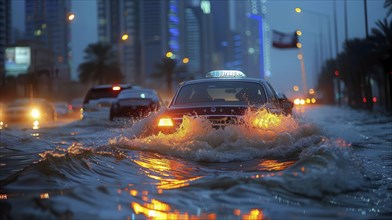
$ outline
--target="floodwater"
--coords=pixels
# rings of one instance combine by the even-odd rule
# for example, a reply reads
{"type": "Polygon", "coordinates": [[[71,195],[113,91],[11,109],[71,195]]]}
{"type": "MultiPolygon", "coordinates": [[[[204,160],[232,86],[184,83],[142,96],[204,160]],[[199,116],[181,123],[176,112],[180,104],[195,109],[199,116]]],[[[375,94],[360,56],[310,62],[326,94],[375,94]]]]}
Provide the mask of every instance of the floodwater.
{"type": "Polygon", "coordinates": [[[344,108],[314,106],[297,109],[294,117],[277,117],[262,111],[255,114],[247,114],[245,125],[218,130],[211,129],[207,121],[201,118],[196,119],[186,118],[179,132],[168,135],[150,135],[153,116],[138,122],[111,122],[104,120],[81,120],[53,128],[25,129],[2,129],[0,151],[0,219],[167,219],[374,219],[392,219],[392,117],[344,108]]]}

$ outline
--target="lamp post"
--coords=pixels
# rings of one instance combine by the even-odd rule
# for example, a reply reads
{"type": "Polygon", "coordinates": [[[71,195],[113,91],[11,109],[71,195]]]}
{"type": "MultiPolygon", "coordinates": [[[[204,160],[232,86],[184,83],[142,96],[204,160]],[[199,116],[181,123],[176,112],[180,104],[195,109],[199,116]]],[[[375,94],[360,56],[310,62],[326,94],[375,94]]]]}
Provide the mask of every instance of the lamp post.
{"type": "Polygon", "coordinates": [[[325,18],[327,22],[328,26],[327,32],[328,40],[329,52],[329,56],[332,57],[332,40],[330,36],[331,31],[330,16],[326,14],[309,10],[305,10],[301,8],[297,7],[296,9],[295,7],[295,12],[299,14],[302,13],[304,13],[312,15],[317,16],[319,20],[320,41],[322,44],[323,40],[322,36],[323,30],[322,32],[321,18],[325,18]]]}

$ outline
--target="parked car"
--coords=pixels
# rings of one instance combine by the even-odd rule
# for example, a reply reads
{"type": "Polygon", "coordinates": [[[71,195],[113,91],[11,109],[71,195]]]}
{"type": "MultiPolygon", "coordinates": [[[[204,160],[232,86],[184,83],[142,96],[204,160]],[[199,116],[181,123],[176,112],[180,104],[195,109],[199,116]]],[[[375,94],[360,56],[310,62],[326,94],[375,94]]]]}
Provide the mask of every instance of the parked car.
{"type": "Polygon", "coordinates": [[[83,119],[109,119],[109,113],[113,102],[115,102],[118,95],[123,89],[128,89],[133,87],[128,84],[122,84],[120,85],[100,85],[91,87],[86,94],[83,101],[83,119]]]}
{"type": "Polygon", "coordinates": [[[110,110],[110,118],[111,122],[114,118],[123,117],[137,119],[148,116],[152,112],[158,111],[162,105],[162,100],[156,91],[152,89],[126,89],[121,91],[118,96],[116,102],[113,103],[110,110]]]}

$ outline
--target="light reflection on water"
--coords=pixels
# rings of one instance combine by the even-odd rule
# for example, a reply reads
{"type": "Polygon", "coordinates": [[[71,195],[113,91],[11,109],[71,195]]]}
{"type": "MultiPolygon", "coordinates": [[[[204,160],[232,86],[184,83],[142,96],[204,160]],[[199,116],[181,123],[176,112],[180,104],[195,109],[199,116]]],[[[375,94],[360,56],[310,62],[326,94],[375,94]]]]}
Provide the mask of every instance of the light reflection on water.
{"type": "MultiPolygon", "coordinates": [[[[180,219],[184,219],[205,220],[203,219],[213,220],[218,219],[218,214],[214,212],[205,213],[203,212],[196,214],[191,214],[187,212],[182,212],[176,209],[173,209],[170,204],[161,201],[157,199],[152,198],[148,198],[148,192],[144,191],[140,194],[144,194],[141,199],[145,202],[141,203],[133,201],[131,204],[133,211],[136,215],[143,215],[149,219],[157,220],[164,219],[172,219],[176,220],[180,219]]],[[[234,215],[239,217],[244,220],[260,220],[264,219],[264,215],[262,209],[252,209],[247,212],[243,212],[238,207],[231,212],[226,214],[230,215],[234,215]]],[[[137,190],[132,189],[129,193],[133,196],[137,196],[139,194],[137,190]]]]}
{"type": "Polygon", "coordinates": [[[262,170],[273,171],[280,171],[284,170],[294,164],[297,161],[286,161],[282,162],[275,160],[264,160],[259,164],[259,168],[262,170]]]}
{"type": "Polygon", "coordinates": [[[173,189],[188,186],[190,182],[194,181],[198,179],[202,178],[202,176],[195,176],[191,174],[196,172],[193,168],[187,166],[180,162],[176,160],[170,160],[162,157],[158,157],[153,158],[145,153],[141,152],[139,158],[132,160],[142,168],[141,170],[149,177],[160,182],[156,183],[158,189],[173,189]]]}

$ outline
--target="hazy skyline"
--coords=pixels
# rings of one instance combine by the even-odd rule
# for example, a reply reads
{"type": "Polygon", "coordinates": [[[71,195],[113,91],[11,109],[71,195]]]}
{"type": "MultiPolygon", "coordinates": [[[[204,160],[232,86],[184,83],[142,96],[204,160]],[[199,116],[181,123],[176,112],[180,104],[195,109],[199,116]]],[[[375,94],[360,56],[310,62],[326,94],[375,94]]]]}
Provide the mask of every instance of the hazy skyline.
{"type": "MultiPolygon", "coordinates": [[[[307,77],[308,88],[314,87],[317,79],[318,71],[320,67],[320,48],[322,48],[321,56],[325,59],[336,55],[335,45],[334,6],[334,0],[300,0],[296,1],[286,0],[271,0],[266,3],[267,9],[266,20],[269,24],[269,29],[285,32],[292,32],[300,28],[303,34],[300,38],[303,48],[302,47],[307,77]],[[302,15],[294,12],[295,7],[301,7],[303,11],[302,15]],[[322,46],[319,45],[320,39],[323,40],[322,46]],[[329,34],[327,36],[328,28],[331,28],[329,34]],[[329,21],[330,27],[327,26],[329,21]]],[[[77,15],[71,26],[73,53],[72,70],[71,74],[73,79],[77,79],[77,67],[83,60],[83,52],[87,45],[91,43],[96,43],[98,39],[97,32],[97,9],[96,0],[71,0],[72,8],[72,12],[77,15]]],[[[290,93],[293,85],[298,85],[302,87],[300,62],[297,58],[298,49],[288,49],[286,50],[271,48],[271,76],[268,80],[280,91],[290,93]]],[[[365,37],[364,0],[347,0],[347,9],[348,39],[365,37]]],[[[386,17],[386,10],[383,8],[384,0],[367,0],[369,35],[376,21],[386,17]]],[[[338,37],[338,51],[340,52],[345,39],[344,24],[344,0],[336,0],[337,27],[338,37]]],[[[24,32],[24,0],[13,0],[12,26],[24,32]]]]}

